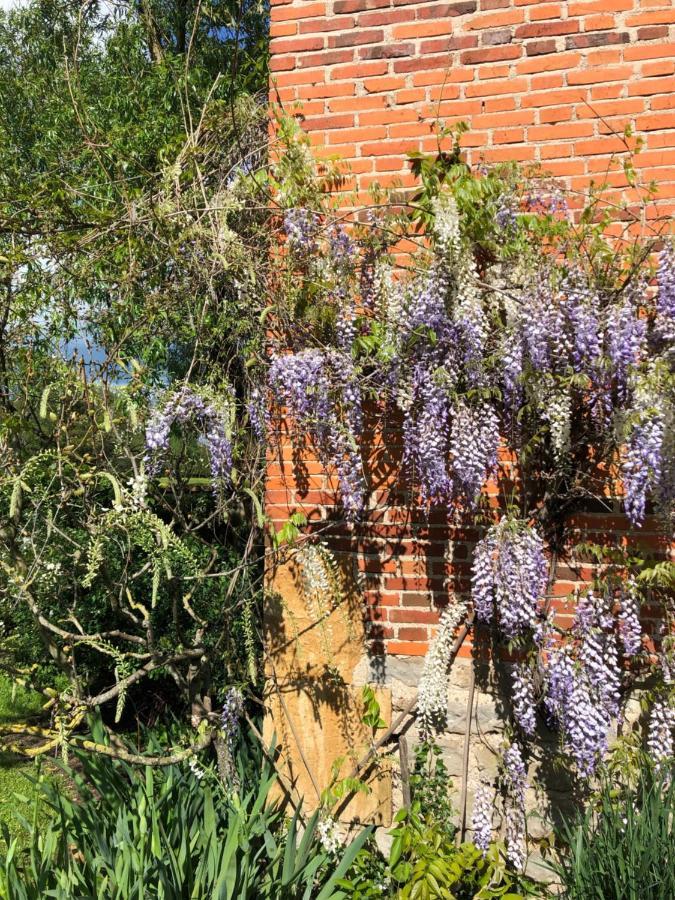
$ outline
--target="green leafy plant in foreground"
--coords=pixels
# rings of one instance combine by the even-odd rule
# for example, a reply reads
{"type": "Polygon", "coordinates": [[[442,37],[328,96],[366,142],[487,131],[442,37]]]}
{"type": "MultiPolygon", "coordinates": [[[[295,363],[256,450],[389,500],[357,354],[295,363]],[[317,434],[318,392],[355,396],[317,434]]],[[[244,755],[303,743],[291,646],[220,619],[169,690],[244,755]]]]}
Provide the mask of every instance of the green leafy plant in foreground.
{"type": "Polygon", "coordinates": [[[495,842],[485,856],[471,843],[456,845],[444,822],[422,816],[419,803],[413,803],[410,809],[401,809],[395,819],[395,827],[390,834],[393,839],[388,859],[383,858],[372,844],[360,852],[347,878],[339,883],[352,900],[373,900],[377,898],[395,898],[399,900],[487,900],[494,898],[517,900],[527,896],[537,896],[537,885],[509,871],[502,847],[495,842]]]}
{"type": "Polygon", "coordinates": [[[623,781],[605,776],[597,800],[575,819],[565,823],[557,836],[563,847],[559,864],[555,868],[563,886],[563,897],[573,900],[671,900],[675,895],[675,784],[672,771],[655,773],[643,762],[636,785],[632,787],[623,781]]]}
{"type": "MultiPolygon", "coordinates": [[[[103,756],[78,754],[78,768],[66,768],[74,787],[74,799],[51,783],[42,784],[43,801],[54,815],[43,835],[33,828],[31,847],[19,853],[16,840],[5,834],[9,849],[0,859],[0,897],[4,900],[39,900],[43,898],[123,900],[197,898],[221,900],[340,900],[348,895],[337,886],[371,832],[367,828],[338,856],[325,850],[320,841],[318,812],[302,824],[298,809],[288,822],[282,806],[269,795],[276,778],[267,766],[238,793],[227,790],[211,765],[198,762],[142,770],[103,756]]],[[[242,755],[238,762],[242,777],[251,771],[242,755]]]]}

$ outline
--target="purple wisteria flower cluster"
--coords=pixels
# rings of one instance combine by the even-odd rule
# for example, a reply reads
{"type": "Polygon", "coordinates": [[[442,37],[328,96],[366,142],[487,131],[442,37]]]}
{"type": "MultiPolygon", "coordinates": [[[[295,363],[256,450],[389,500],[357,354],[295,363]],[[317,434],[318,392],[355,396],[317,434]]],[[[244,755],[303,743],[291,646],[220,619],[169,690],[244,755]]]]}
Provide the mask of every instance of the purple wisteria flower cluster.
{"type": "Polygon", "coordinates": [[[233,464],[231,439],[228,430],[227,414],[214,402],[207,401],[189,385],[185,385],[169,397],[152,415],[146,428],[146,445],[148,453],[146,459],[146,469],[149,475],[156,475],[161,468],[162,460],[169,448],[170,431],[174,425],[193,425],[199,433],[198,442],[205,447],[209,457],[211,477],[215,485],[221,485],[230,479],[233,464]]]}
{"type": "Polygon", "coordinates": [[[527,786],[527,771],[521,749],[517,742],[513,742],[506,750],[503,755],[503,779],[505,795],[506,840],[507,856],[508,860],[516,871],[523,871],[526,863],[526,834],[525,793],[527,786]]]}
{"type": "Polygon", "coordinates": [[[308,349],[297,353],[278,356],[273,360],[269,370],[268,383],[277,404],[286,408],[296,425],[312,438],[324,464],[334,466],[337,471],[342,501],[347,517],[353,519],[363,509],[365,489],[359,443],[363,422],[361,391],[352,357],[337,350],[308,349]]]}
{"type": "Polygon", "coordinates": [[[541,537],[535,530],[522,523],[503,517],[500,522],[493,526],[477,545],[472,570],[472,598],[477,618],[484,622],[492,621],[496,610],[500,630],[507,638],[512,639],[530,629],[535,623],[539,600],[545,595],[548,576],[548,566],[541,537]]]}
{"type": "Polygon", "coordinates": [[[481,783],[476,790],[474,800],[472,820],[473,842],[477,848],[481,850],[484,857],[489,849],[492,833],[492,820],[494,804],[494,798],[493,793],[486,784],[481,783]]]}
{"type": "Polygon", "coordinates": [[[294,251],[300,255],[308,256],[318,250],[318,233],[320,225],[320,220],[317,214],[312,211],[302,207],[287,209],[284,214],[284,229],[287,235],[289,244],[294,251]]]}
{"type": "Polygon", "coordinates": [[[664,462],[663,457],[665,434],[665,417],[659,408],[640,412],[638,421],[634,424],[629,436],[627,450],[622,469],[626,513],[632,524],[638,526],[642,524],[645,516],[647,495],[648,491],[657,489],[660,485],[664,462]]]}

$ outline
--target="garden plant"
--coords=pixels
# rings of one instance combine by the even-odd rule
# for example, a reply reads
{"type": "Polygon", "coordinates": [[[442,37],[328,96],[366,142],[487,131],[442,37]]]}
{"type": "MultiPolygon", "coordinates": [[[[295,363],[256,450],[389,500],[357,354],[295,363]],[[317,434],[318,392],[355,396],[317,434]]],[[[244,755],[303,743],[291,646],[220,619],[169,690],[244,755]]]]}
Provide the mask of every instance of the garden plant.
{"type": "MultiPolygon", "coordinates": [[[[598,184],[582,197],[540,172],[509,165],[469,167],[462,153],[463,127],[437,125],[438,153],[411,157],[415,191],[375,191],[366,209],[349,192],[349,171],[337,161],[317,161],[294,113],[265,103],[265,4],[122,4],[115,10],[38,0],[0,19],[0,666],[5,675],[43,698],[40,721],[0,723],[12,753],[63,756],[64,778],[36,779],[34,817],[20,839],[5,829],[0,897],[68,897],[513,898],[546,893],[527,876],[528,762],[543,752],[570,775],[580,813],[558,831],[554,867],[568,897],[630,898],[673,852],[674,568],[667,555],[639,540],[646,517],[657,516],[667,545],[675,520],[675,254],[671,222],[652,215],[656,186],[640,184],[632,164],[640,142],[627,130],[615,165],[624,187],[598,184]],[[449,591],[412,706],[423,736],[409,805],[397,814],[388,852],[379,851],[368,828],[343,839],[336,820],[346,792],[364,788],[356,772],[340,793],[333,784],[311,816],[275,767],[278,746],[263,742],[265,649],[262,633],[265,566],[294,559],[319,623],[341,601],[330,527],[354,531],[380,501],[372,492],[371,435],[402,444],[395,480],[410,507],[478,532],[469,592],[449,591]],[[435,743],[446,724],[448,670],[460,626],[488,635],[496,654],[508,652],[507,732],[498,779],[480,786],[471,809],[470,842],[456,831],[435,743]],[[309,451],[336,477],[340,521],[316,524],[298,507],[278,532],[266,518],[263,496],[266,458],[276,452],[287,428],[299,469],[309,451]],[[557,566],[573,554],[591,569],[570,629],[559,626],[551,601],[557,566]],[[625,543],[580,541],[573,517],[597,508],[627,516],[632,532],[625,543]],[[640,611],[657,609],[662,628],[646,633],[640,611]],[[557,743],[539,747],[540,729],[557,735],[557,743]]],[[[379,708],[370,692],[365,723],[378,728],[379,708]]]]}

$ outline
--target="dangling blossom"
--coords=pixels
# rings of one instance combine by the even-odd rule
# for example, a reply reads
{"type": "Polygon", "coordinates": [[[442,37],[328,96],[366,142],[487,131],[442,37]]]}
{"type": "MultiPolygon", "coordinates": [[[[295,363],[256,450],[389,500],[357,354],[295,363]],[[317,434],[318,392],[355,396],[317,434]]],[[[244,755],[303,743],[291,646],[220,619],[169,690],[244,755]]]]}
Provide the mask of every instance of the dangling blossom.
{"type": "Polygon", "coordinates": [[[656,299],[656,309],[655,332],[659,340],[672,350],[675,345],[675,246],[670,242],[660,253],[657,277],[658,285],[658,291],[656,299]]]}
{"type": "Polygon", "coordinates": [[[497,610],[500,629],[507,638],[512,639],[535,624],[538,600],[545,594],[548,576],[548,569],[542,540],[536,531],[504,517],[498,524],[493,526],[476,547],[472,572],[472,598],[477,617],[482,621],[491,621],[493,602],[497,610]]]}
{"type": "Polygon", "coordinates": [[[647,492],[660,486],[663,463],[663,449],[665,433],[665,420],[662,411],[656,407],[648,410],[640,410],[638,414],[639,418],[634,424],[629,435],[627,449],[622,468],[622,476],[625,495],[624,503],[627,516],[634,526],[639,526],[644,522],[647,492]]]}
{"type": "Polygon", "coordinates": [[[622,587],[620,594],[621,609],[619,615],[619,634],[624,651],[627,656],[633,656],[640,652],[642,645],[642,630],[640,620],[640,605],[638,589],[634,578],[630,577],[622,587]]]}
{"type": "Polygon", "coordinates": [[[278,356],[271,363],[268,378],[270,387],[278,405],[285,405],[297,425],[309,432],[316,444],[323,462],[336,468],[343,505],[348,518],[355,518],[363,507],[365,491],[358,441],[362,427],[362,411],[361,390],[351,355],[336,350],[324,352],[317,349],[308,349],[297,353],[278,356]]]}
{"type": "Polygon", "coordinates": [[[589,288],[581,276],[578,274],[569,278],[566,285],[566,301],[565,310],[570,324],[572,335],[572,359],[575,372],[587,372],[594,367],[600,357],[602,340],[599,326],[597,297],[589,288]]]}
{"type": "Polygon", "coordinates": [[[413,369],[411,410],[405,418],[403,427],[404,463],[419,485],[423,502],[447,502],[452,494],[452,480],[448,470],[448,416],[449,404],[445,388],[428,368],[425,362],[418,362],[413,369]]]}
{"type": "Polygon", "coordinates": [[[513,868],[519,872],[524,871],[526,860],[526,849],[525,845],[526,829],[525,804],[525,792],[527,785],[527,775],[526,768],[519,745],[514,741],[503,754],[503,762],[504,768],[503,775],[505,794],[506,841],[507,857],[513,868]]]}
{"type": "Polygon", "coordinates": [[[512,689],[511,700],[514,718],[517,724],[528,737],[533,736],[536,728],[536,702],[534,678],[534,673],[530,665],[520,661],[514,667],[512,673],[512,689]]]}
{"type": "Polygon", "coordinates": [[[299,207],[286,210],[284,214],[284,229],[287,235],[289,245],[298,253],[302,255],[309,255],[318,249],[317,234],[320,221],[317,214],[305,208],[299,207]]]}
{"type": "Polygon", "coordinates": [[[666,761],[672,759],[675,755],[674,733],[675,729],[675,708],[670,703],[667,697],[660,696],[654,701],[651,709],[648,727],[647,746],[650,756],[657,766],[661,766],[666,761]]]}
{"type": "Polygon", "coordinates": [[[466,611],[464,604],[459,602],[448,605],[442,612],[439,619],[438,631],[426,655],[422,674],[419,681],[417,707],[422,733],[429,734],[445,724],[447,717],[448,668],[454,642],[456,630],[466,611]]]}
{"type": "Polygon", "coordinates": [[[585,668],[573,659],[569,645],[562,645],[551,651],[546,668],[547,681],[545,691],[544,704],[552,720],[560,729],[565,752],[575,761],[579,773],[584,777],[592,776],[599,762],[606,755],[611,717],[606,706],[602,704],[594,691],[585,668]]]}
{"type": "Polygon", "coordinates": [[[609,310],[605,332],[608,356],[612,363],[614,376],[621,402],[626,398],[629,371],[640,362],[642,356],[647,327],[646,322],[639,314],[639,309],[632,295],[626,293],[620,305],[612,305],[609,310]]]}
{"type": "Polygon", "coordinates": [[[481,783],[476,790],[474,800],[472,820],[473,840],[474,845],[486,855],[490,845],[492,833],[492,817],[494,805],[494,794],[485,783],[481,783]]]}
{"type": "Polygon", "coordinates": [[[454,410],[450,439],[450,448],[452,483],[455,496],[467,503],[470,508],[475,506],[485,481],[496,468],[499,437],[499,422],[492,406],[485,402],[472,407],[463,401],[459,401],[454,410]]]}
{"type": "Polygon", "coordinates": [[[212,403],[208,403],[189,386],[185,385],[165,401],[164,405],[153,412],[146,429],[146,445],[148,452],[146,459],[146,469],[149,475],[155,475],[160,469],[162,457],[168,451],[170,432],[173,425],[192,423],[200,429],[199,442],[206,447],[209,456],[211,475],[215,483],[229,480],[232,469],[232,447],[227,426],[226,415],[212,403]]]}

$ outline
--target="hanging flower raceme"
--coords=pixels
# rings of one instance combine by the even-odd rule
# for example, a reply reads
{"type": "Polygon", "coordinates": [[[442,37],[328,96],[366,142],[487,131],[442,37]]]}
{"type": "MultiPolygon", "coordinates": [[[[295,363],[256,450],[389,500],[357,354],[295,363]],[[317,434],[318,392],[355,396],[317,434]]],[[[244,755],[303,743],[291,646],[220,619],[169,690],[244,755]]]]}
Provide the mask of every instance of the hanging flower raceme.
{"type": "Polygon", "coordinates": [[[506,842],[507,854],[510,863],[516,871],[523,871],[526,863],[526,850],[525,846],[526,830],[525,805],[525,791],[527,787],[527,772],[521,749],[517,742],[513,742],[503,754],[503,777],[505,793],[506,842]]]}
{"type": "Polygon", "coordinates": [[[450,440],[451,473],[455,498],[464,501],[469,508],[475,507],[484,483],[497,466],[497,452],[499,441],[499,422],[493,407],[487,403],[482,403],[472,406],[460,400],[455,407],[452,422],[450,440]]]}
{"type": "Polygon", "coordinates": [[[647,494],[649,490],[656,490],[660,485],[663,466],[663,449],[665,434],[665,418],[661,409],[654,407],[646,409],[637,409],[637,418],[629,434],[627,450],[622,468],[622,474],[625,497],[625,511],[633,526],[641,526],[644,520],[647,494]]]}
{"type": "Polygon", "coordinates": [[[626,656],[632,656],[640,652],[642,645],[642,629],[640,621],[640,601],[636,582],[633,578],[629,578],[622,587],[620,595],[621,610],[619,614],[619,636],[626,656]]]}
{"type": "Polygon", "coordinates": [[[228,404],[214,400],[207,400],[187,384],[167,399],[152,415],[146,428],[146,445],[148,452],[146,459],[147,470],[150,475],[157,474],[161,467],[162,460],[169,448],[170,431],[174,425],[193,425],[199,433],[198,441],[207,448],[210,464],[211,477],[215,485],[221,484],[230,480],[232,469],[232,446],[229,431],[228,404]]]}
{"type": "Polygon", "coordinates": [[[656,765],[660,766],[668,760],[672,760],[675,756],[675,743],[674,739],[675,727],[675,708],[665,694],[656,698],[651,707],[648,727],[647,746],[649,753],[656,765]]]}
{"type": "Polygon", "coordinates": [[[536,624],[538,602],[545,594],[548,576],[548,568],[542,539],[535,530],[523,523],[504,517],[498,524],[494,525],[476,547],[472,571],[472,598],[477,618],[484,622],[492,621],[496,609],[499,628],[507,638],[512,639],[536,624]]]}
{"type": "Polygon", "coordinates": [[[525,662],[519,662],[514,667],[512,675],[512,692],[511,699],[514,718],[517,724],[528,737],[533,736],[536,728],[536,699],[534,673],[530,665],[525,662]]]}
{"type": "Polygon", "coordinates": [[[422,732],[427,735],[445,724],[447,716],[448,669],[456,630],[466,612],[465,604],[456,602],[447,606],[441,614],[437,634],[425,658],[423,671],[419,684],[417,707],[422,732]]]}
{"type": "Polygon", "coordinates": [[[310,349],[296,353],[277,356],[270,366],[268,381],[272,395],[279,406],[285,406],[296,425],[308,433],[314,441],[324,464],[334,466],[337,471],[342,501],[347,518],[355,518],[364,506],[365,489],[359,443],[363,420],[361,390],[351,355],[335,350],[325,351],[310,349]]]}
{"type": "Polygon", "coordinates": [[[658,291],[656,301],[656,309],[655,332],[658,340],[672,353],[675,346],[675,245],[670,243],[660,252],[657,278],[658,282],[658,291]]]}
{"type": "Polygon", "coordinates": [[[494,805],[494,797],[487,784],[481,783],[478,787],[475,794],[472,819],[473,843],[485,856],[489,848],[492,834],[492,817],[494,805]]]}
{"type": "Polygon", "coordinates": [[[307,256],[318,249],[318,232],[320,220],[317,214],[305,208],[299,207],[286,210],[284,214],[284,229],[287,235],[289,244],[296,253],[303,256],[307,256]]]}

